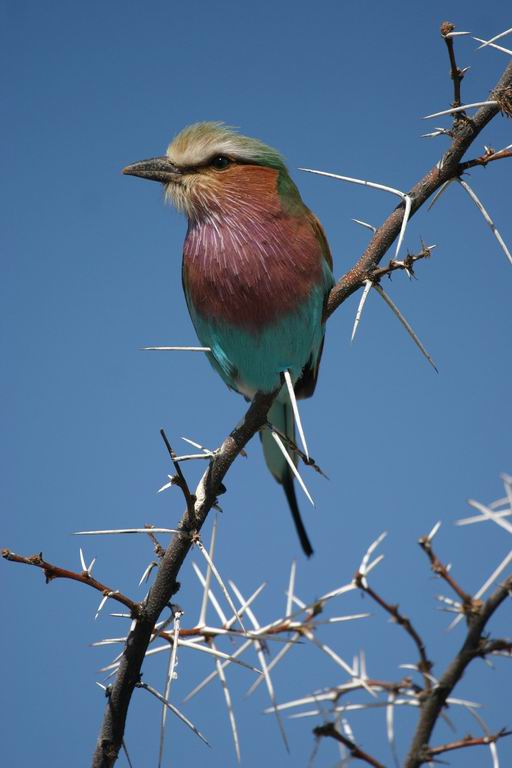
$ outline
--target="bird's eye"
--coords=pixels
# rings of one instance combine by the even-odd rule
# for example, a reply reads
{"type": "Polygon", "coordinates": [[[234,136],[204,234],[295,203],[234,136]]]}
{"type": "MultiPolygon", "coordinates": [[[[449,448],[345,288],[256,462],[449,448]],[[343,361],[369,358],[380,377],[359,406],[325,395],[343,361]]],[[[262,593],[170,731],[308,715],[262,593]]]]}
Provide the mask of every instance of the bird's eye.
{"type": "Polygon", "coordinates": [[[220,155],[213,158],[210,164],[212,167],[218,170],[222,170],[228,167],[232,163],[228,157],[220,155]]]}

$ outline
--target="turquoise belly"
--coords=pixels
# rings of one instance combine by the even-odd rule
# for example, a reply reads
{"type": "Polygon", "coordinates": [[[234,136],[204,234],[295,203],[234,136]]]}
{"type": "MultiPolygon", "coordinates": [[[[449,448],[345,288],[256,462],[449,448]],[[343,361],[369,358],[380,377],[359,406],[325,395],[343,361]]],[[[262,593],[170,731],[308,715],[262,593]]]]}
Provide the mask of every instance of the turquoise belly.
{"type": "Polygon", "coordinates": [[[324,334],[322,315],[326,293],[332,285],[332,276],[329,269],[325,270],[325,282],[313,288],[308,298],[297,309],[257,332],[250,332],[222,322],[210,320],[199,315],[189,303],[191,317],[201,344],[210,347],[211,351],[208,355],[210,361],[227,385],[251,398],[257,391],[270,392],[281,386],[281,373],[286,370],[290,371],[293,381],[297,380],[309,360],[315,367],[324,334]]]}

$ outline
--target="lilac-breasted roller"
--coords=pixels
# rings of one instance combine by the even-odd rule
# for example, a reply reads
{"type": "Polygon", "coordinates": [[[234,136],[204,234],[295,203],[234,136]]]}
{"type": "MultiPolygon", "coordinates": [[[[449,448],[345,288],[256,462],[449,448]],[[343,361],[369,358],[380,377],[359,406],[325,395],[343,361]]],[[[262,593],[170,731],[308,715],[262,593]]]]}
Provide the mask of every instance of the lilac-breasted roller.
{"type": "MultiPolygon", "coordinates": [[[[209,348],[208,359],[228,386],[250,399],[258,392],[280,391],[269,413],[269,422],[294,442],[294,418],[295,398],[311,397],[315,388],[325,332],[323,313],[327,296],[334,283],[329,246],[319,221],[303,202],[280,153],[256,139],[245,137],[220,122],[203,122],[186,127],[172,141],[165,156],[138,162],[125,168],[123,173],[161,182],[165,188],[165,197],[188,217],[188,228],[184,246],[182,272],[183,286],[191,318],[202,345],[209,348]]],[[[265,458],[271,472],[284,489],[304,552],[309,556],[313,551],[299,512],[290,466],[269,429],[263,428],[262,439],[265,458]]]]}

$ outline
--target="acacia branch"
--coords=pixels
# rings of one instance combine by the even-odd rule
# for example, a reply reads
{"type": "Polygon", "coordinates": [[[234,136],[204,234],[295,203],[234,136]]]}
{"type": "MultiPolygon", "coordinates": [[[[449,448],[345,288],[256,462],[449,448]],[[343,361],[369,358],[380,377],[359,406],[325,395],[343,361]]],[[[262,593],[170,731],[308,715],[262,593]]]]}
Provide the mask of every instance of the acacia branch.
{"type": "Polygon", "coordinates": [[[392,617],[393,621],[403,628],[406,633],[411,637],[417,648],[420,659],[417,668],[422,673],[426,691],[431,688],[431,679],[429,674],[433,665],[429,659],[427,653],[425,643],[408,618],[399,612],[397,605],[388,603],[369,586],[361,573],[357,573],[354,580],[356,585],[373,599],[378,604],[392,617]]]}
{"type": "Polygon", "coordinates": [[[404,764],[404,768],[418,768],[424,763],[429,761],[429,741],[436,723],[448,697],[461,678],[468,665],[476,658],[482,655],[485,644],[483,633],[488,622],[498,608],[512,591],[512,575],[487,599],[478,610],[470,615],[468,619],[469,625],[467,635],[462,646],[443,674],[438,683],[428,694],[424,700],[420,716],[409,753],[404,764]]]}
{"type": "Polygon", "coordinates": [[[479,608],[481,601],[475,601],[472,596],[464,591],[451,575],[447,566],[442,563],[434,552],[432,547],[431,540],[427,537],[421,537],[418,543],[429,559],[431,564],[432,571],[446,581],[462,602],[462,608],[465,614],[479,608]]]}
{"type": "Polygon", "coordinates": [[[22,556],[12,552],[8,549],[3,549],[1,553],[2,557],[8,561],[36,567],[42,569],[47,583],[55,579],[66,579],[76,581],[86,585],[102,593],[104,597],[108,597],[126,606],[130,611],[133,618],[139,617],[141,610],[141,604],[133,600],[116,590],[112,589],[93,578],[88,571],[76,572],[65,569],[50,563],[44,560],[41,553],[28,556],[22,556]]]}
{"type": "Polygon", "coordinates": [[[441,754],[463,748],[475,746],[486,745],[497,742],[501,738],[511,735],[512,731],[508,731],[504,728],[495,734],[491,734],[481,737],[473,737],[469,735],[462,739],[434,747],[426,750],[425,762],[430,762],[435,757],[441,754]]]}
{"type": "MultiPolygon", "coordinates": [[[[498,104],[481,107],[473,117],[464,121],[460,121],[453,127],[453,141],[438,163],[431,168],[414,186],[407,195],[413,200],[409,217],[414,215],[436,190],[446,182],[459,176],[461,172],[459,165],[465,153],[482,130],[501,111],[498,104]]],[[[405,209],[402,201],[376,231],[362,256],[356,263],[338,282],[330,292],[325,311],[325,318],[330,317],[340,304],[361,287],[378,265],[391,245],[398,236],[400,231],[405,209]]],[[[509,92],[512,87],[512,61],[506,68],[494,90],[509,92]]]]}
{"type": "MultiPolygon", "coordinates": [[[[455,30],[455,25],[450,22],[444,22],[441,24],[440,31],[442,36],[446,44],[450,61],[451,72],[450,72],[453,83],[454,91],[454,99],[452,103],[453,108],[461,106],[461,83],[465,73],[457,66],[455,57],[453,37],[449,37],[448,35],[455,30]]],[[[462,114],[464,117],[466,113],[457,113],[455,119],[461,119],[462,114]]]]}
{"type": "MultiPolygon", "coordinates": [[[[155,580],[141,614],[128,638],[116,678],[111,690],[92,762],[93,768],[109,768],[114,765],[121,747],[129,704],[134,689],[139,682],[142,665],[156,622],[173,595],[179,590],[178,574],[192,544],[189,528],[191,518],[187,508],[178,527],[183,529],[186,534],[175,534],[162,558],[155,580]]],[[[222,487],[222,481],[233,462],[247,443],[267,421],[267,413],[277,393],[256,395],[245,415],[243,422],[232,430],[209,465],[196,490],[193,519],[195,532],[200,530],[222,487]]]]}
{"type": "Polygon", "coordinates": [[[343,735],[338,731],[333,723],[328,723],[314,728],[313,733],[317,738],[324,737],[329,737],[334,739],[345,746],[349,751],[352,758],[360,760],[375,768],[384,768],[384,766],[374,758],[362,750],[350,739],[343,735]]]}

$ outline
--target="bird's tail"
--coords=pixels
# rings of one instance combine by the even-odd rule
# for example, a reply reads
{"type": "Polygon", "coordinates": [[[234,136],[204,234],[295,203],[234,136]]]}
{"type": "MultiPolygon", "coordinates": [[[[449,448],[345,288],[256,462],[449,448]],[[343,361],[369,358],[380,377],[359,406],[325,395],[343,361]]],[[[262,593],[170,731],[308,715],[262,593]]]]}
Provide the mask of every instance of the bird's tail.
{"type": "MultiPolygon", "coordinates": [[[[292,471],[275,441],[270,430],[266,427],[260,432],[266,464],[274,477],[283,487],[302,548],[305,554],[309,557],[314,553],[303,523],[296,496],[292,471]]],[[[293,412],[290,402],[275,401],[270,410],[268,416],[270,423],[283,434],[295,443],[295,433],[293,412]]],[[[296,457],[292,451],[287,449],[293,461],[297,463],[296,457]]]]}

